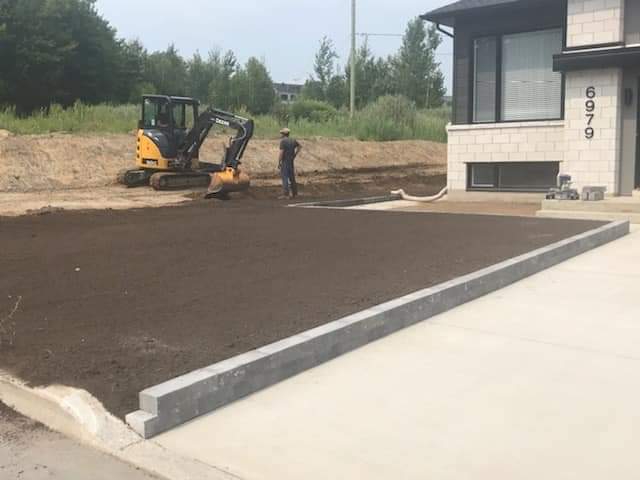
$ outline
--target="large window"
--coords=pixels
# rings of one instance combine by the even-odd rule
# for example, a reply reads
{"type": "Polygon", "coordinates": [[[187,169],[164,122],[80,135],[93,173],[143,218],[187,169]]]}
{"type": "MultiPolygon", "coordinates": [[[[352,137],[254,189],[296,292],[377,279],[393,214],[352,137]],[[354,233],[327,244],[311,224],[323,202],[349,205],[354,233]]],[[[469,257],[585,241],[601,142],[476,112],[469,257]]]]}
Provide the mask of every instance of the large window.
{"type": "Polygon", "coordinates": [[[562,52],[562,31],[558,29],[506,35],[498,37],[486,37],[475,40],[473,121],[480,123],[503,121],[544,120],[561,118],[562,112],[562,75],[552,71],[553,55],[562,52]]]}
{"type": "Polygon", "coordinates": [[[554,186],[559,172],[559,162],[506,162],[502,163],[472,163],[467,165],[468,173],[468,190],[509,191],[528,191],[532,192],[545,191],[554,186]]]}
{"type": "Polygon", "coordinates": [[[497,49],[497,40],[494,36],[475,40],[474,48],[475,52],[474,71],[475,71],[474,94],[474,122],[495,122],[496,118],[496,103],[497,49]]]}

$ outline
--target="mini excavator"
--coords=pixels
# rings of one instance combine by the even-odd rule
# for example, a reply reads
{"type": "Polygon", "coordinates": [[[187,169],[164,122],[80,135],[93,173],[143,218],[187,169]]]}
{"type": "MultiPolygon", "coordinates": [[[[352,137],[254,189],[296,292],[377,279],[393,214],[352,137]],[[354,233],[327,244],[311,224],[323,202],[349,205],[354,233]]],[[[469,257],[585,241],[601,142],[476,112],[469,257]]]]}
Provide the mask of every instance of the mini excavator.
{"type": "Polygon", "coordinates": [[[150,185],[157,190],[174,190],[208,186],[207,197],[224,196],[228,193],[247,190],[250,184],[250,178],[240,169],[241,159],[254,132],[254,121],[214,108],[208,108],[199,114],[199,101],[193,98],[158,95],[144,95],[142,103],[142,113],[139,121],[137,135],[136,168],[122,171],[118,176],[118,182],[128,187],[150,185]],[[236,131],[235,136],[231,137],[225,145],[223,158],[220,164],[200,162],[199,157],[200,149],[214,126],[230,128],[236,131]]]}

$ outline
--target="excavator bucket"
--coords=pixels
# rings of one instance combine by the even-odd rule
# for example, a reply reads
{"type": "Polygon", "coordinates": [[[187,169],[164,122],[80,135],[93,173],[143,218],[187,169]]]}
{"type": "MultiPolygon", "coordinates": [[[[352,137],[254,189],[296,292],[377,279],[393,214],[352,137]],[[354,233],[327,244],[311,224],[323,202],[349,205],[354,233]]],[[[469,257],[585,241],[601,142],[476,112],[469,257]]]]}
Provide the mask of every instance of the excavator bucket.
{"type": "Polygon", "coordinates": [[[232,192],[238,192],[247,190],[250,185],[250,177],[239,169],[235,169],[231,167],[228,167],[222,171],[210,174],[211,180],[206,196],[208,199],[217,196],[222,196],[232,192]]]}

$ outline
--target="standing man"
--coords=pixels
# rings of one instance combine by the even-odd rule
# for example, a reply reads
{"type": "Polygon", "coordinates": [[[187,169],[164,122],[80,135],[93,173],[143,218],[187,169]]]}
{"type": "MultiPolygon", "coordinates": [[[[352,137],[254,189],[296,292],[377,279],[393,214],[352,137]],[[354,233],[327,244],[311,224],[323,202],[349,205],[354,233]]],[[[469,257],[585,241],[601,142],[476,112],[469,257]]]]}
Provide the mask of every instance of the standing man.
{"type": "Polygon", "coordinates": [[[291,197],[294,198],[298,195],[298,191],[295,176],[294,160],[303,148],[295,139],[290,138],[290,130],[284,127],[280,132],[281,136],[279,160],[279,165],[283,186],[283,198],[288,198],[291,192],[291,197]]]}

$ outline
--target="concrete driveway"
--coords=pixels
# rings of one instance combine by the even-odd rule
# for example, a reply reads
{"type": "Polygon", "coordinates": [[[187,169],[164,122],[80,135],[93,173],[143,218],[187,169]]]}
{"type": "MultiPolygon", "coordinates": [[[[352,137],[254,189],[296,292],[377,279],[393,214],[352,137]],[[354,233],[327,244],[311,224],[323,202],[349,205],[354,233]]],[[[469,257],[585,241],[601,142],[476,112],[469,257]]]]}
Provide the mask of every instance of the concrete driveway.
{"type": "Polygon", "coordinates": [[[242,479],[458,479],[569,479],[636,478],[640,469],[638,450],[640,419],[640,233],[634,234],[349,354],[300,375],[154,439],[168,450],[226,471],[242,479]]]}

